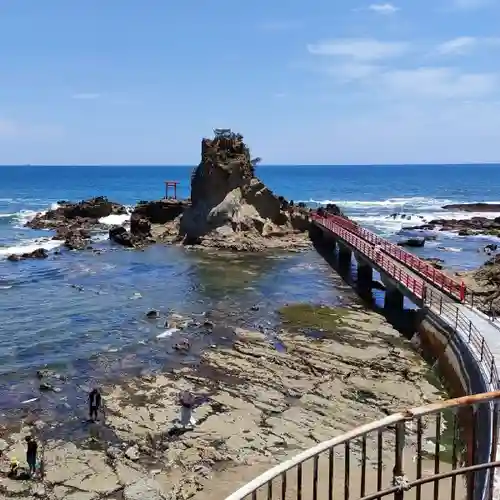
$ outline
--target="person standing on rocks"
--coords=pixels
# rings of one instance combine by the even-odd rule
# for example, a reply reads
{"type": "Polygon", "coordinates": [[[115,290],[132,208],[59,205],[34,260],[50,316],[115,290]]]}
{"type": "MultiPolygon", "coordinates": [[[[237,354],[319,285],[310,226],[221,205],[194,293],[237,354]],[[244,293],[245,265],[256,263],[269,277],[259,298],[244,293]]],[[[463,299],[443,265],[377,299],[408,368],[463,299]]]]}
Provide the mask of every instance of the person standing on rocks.
{"type": "Polygon", "coordinates": [[[38,445],[36,441],[33,437],[29,435],[25,439],[27,443],[27,447],[26,458],[31,476],[35,474],[36,470],[37,454],[38,449],[38,445]]]}
{"type": "Polygon", "coordinates": [[[98,388],[93,388],[89,395],[89,417],[92,422],[98,419],[98,412],[101,406],[101,396],[98,388]]]}
{"type": "Polygon", "coordinates": [[[182,391],[179,397],[179,402],[181,406],[180,424],[184,428],[188,427],[193,427],[196,425],[196,421],[193,415],[193,411],[195,400],[193,394],[188,391],[182,391]]]}

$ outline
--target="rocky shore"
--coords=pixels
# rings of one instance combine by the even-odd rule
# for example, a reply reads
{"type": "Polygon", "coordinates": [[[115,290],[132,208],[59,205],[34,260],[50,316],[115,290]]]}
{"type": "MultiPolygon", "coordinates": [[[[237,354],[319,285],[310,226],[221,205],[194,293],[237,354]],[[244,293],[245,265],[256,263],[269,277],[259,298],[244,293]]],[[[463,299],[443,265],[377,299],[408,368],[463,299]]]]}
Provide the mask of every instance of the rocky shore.
{"type": "Polygon", "coordinates": [[[463,271],[455,273],[455,276],[459,278],[465,283],[468,289],[474,293],[474,305],[487,314],[497,317],[500,315],[500,255],[497,255],[490,259],[483,265],[477,269],[472,271],[463,271]]]}
{"type": "MultiPolygon", "coordinates": [[[[159,375],[139,377],[104,389],[105,421],[89,425],[89,439],[53,438],[54,423],[28,417],[19,425],[4,428],[1,437],[2,471],[5,475],[10,457],[24,457],[24,438],[29,431],[36,436],[42,447],[43,479],[28,481],[8,479],[4,474],[0,481],[0,498],[44,498],[48,500],[146,499],[151,500],[220,500],[239,486],[283,459],[328,438],[398,410],[431,402],[441,398],[441,391],[429,382],[429,368],[413,350],[411,345],[380,316],[358,306],[352,309],[330,309],[326,307],[292,305],[282,309],[283,329],[271,336],[266,333],[235,328],[229,343],[213,347],[203,354],[199,363],[159,375]],[[176,421],[179,415],[178,397],[181,391],[190,391],[198,402],[194,415],[197,421],[193,429],[183,430],[176,421]]],[[[389,443],[383,450],[390,461],[393,451],[389,443]]],[[[369,440],[368,457],[375,457],[369,440]]],[[[360,453],[357,449],[352,451],[354,459],[360,453]]]]}
{"type": "Polygon", "coordinates": [[[469,219],[434,219],[425,224],[404,228],[407,230],[437,230],[441,231],[454,232],[461,236],[468,236],[480,234],[495,236],[500,236],[500,217],[494,218],[495,219],[484,217],[473,217],[469,219]]]}
{"type": "MultiPolygon", "coordinates": [[[[478,216],[470,218],[456,218],[452,219],[446,218],[433,219],[425,223],[405,228],[407,230],[437,230],[441,231],[454,232],[461,236],[469,236],[479,234],[495,236],[500,236],[500,217],[491,217],[478,216]]],[[[500,212],[500,204],[484,203],[467,203],[463,204],[453,204],[445,205],[441,208],[447,210],[482,213],[491,213],[500,212]]]]}

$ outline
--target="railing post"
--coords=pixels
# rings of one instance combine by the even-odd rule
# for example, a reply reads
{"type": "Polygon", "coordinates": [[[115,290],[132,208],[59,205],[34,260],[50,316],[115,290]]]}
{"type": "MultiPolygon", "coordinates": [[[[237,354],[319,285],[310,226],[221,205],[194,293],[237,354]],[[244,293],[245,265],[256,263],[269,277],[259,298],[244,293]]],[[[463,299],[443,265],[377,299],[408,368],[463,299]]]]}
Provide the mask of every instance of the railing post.
{"type": "Polygon", "coordinates": [[[471,342],[472,332],[472,323],[469,319],[469,333],[468,340],[469,344],[471,342]]]}
{"type": "Polygon", "coordinates": [[[491,385],[493,381],[493,377],[495,366],[495,361],[492,355],[492,358],[490,368],[490,379],[489,381],[491,385]]]}
{"type": "Polygon", "coordinates": [[[480,359],[481,363],[483,360],[484,350],[485,340],[484,336],[482,336],[481,346],[480,359]]]}
{"type": "Polygon", "coordinates": [[[460,301],[463,302],[464,302],[465,298],[465,291],[466,289],[465,284],[462,280],[460,288],[460,301]]]}
{"type": "Polygon", "coordinates": [[[459,312],[458,306],[456,309],[455,329],[455,332],[458,328],[459,312]]]}
{"type": "MultiPolygon", "coordinates": [[[[404,478],[403,463],[403,457],[405,445],[405,426],[404,422],[399,422],[396,424],[395,435],[395,465],[393,471],[393,485],[398,486],[402,484],[404,478]]],[[[401,486],[394,494],[394,500],[404,500],[405,491],[401,486]]]]}
{"type": "Polygon", "coordinates": [[[438,313],[442,314],[443,304],[443,298],[444,297],[440,296],[440,312],[438,313]]]}

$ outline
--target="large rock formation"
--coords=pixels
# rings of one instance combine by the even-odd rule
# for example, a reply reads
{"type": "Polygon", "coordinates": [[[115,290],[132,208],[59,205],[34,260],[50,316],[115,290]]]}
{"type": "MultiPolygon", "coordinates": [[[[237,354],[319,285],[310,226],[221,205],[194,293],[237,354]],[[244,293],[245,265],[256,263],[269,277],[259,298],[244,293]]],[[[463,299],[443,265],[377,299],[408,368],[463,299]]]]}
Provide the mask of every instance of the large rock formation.
{"type": "Polygon", "coordinates": [[[179,233],[185,244],[198,244],[238,250],[256,250],[268,247],[276,248],[280,247],[303,246],[306,240],[300,233],[304,233],[309,227],[309,213],[305,208],[295,207],[283,198],[276,195],[255,176],[255,165],[258,160],[252,160],[249,149],[240,134],[218,129],[213,139],[202,139],[202,161],[193,173],[191,183],[191,206],[186,209],[181,217],[179,233]]]}

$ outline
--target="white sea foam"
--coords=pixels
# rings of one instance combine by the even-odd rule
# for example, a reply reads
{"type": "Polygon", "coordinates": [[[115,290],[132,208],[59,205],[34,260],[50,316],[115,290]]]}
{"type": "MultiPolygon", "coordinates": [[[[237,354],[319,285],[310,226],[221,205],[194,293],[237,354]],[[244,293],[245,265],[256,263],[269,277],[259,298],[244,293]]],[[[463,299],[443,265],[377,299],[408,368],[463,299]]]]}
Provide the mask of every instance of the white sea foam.
{"type": "Polygon", "coordinates": [[[123,225],[129,222],[130,220],[130,213],[126,213],[128,214],[114,214],[104,217],[100,218],[99,221],[100,224],[109,225],[123,225]]]}
{"type": "Polygon", "coordinates": [[[36,240],[26,240],[21,242],[17,245],[8,247],[0,247],[0,259],[3,259],[12,254],[20,254],[32,252],[40,248],[43,248],[47,250],[52,250],[62,245],[63,241],[57,240],[42,240],[38,239],[36,240]]]}
{"type": "Polygon", "coordinates": [[[424,197],[396,197],[383,200],[317,200],[311,199],[302,201],[306,203],[319,205],[334,204],[347,208],[361,208],[374,207],[378,208],[382,207],[391,208],[391,207],[404,209],[402,208],[410,206],[414,209],[418,208],[421,210],[427,208],[435,209],[444,205],[452,203],[454,200],[446,199],[440,199],[424,197]]]}
{"type": "MultiPolygon", "coordinates": [[[[363,225],[374,227],[384,235],[390,235],[398,232],[406,228],[422,225],[437,219],[449,220],[454,219],[471,219],[475,217],[495,218],[500,216],[500,212],[477,212],[451,211],[443,209],[443,205],[454,203],[454,200],[422,197],[397,197],[384,200],[308,200],[307,203],[314,205],[324,205],[331,203],[338,205],[351,217],[363,225]]],[[[500,203],[500,202],[488,202],[492,203],[500,203]]]]}
{"type": "Polygon", "coordinates": [[[162,338],[166,338],[172,336],[172,334],[178,332],[179,330],[178,328],[172,327],[157,335],[156,338],[160,339],[162,338]]]}

